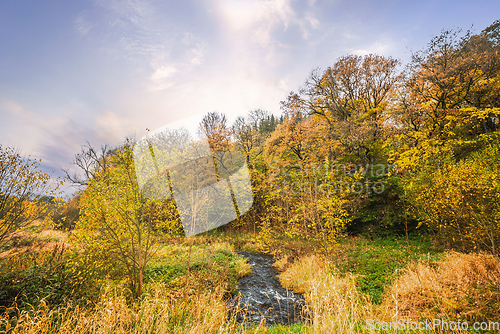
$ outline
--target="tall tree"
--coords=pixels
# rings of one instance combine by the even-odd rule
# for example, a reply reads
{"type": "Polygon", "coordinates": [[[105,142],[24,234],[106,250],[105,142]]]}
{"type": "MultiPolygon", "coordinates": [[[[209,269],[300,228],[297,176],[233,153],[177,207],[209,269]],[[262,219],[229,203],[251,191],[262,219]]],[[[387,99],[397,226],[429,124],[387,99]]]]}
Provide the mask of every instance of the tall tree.
{"type": "Polygon", "coordinates": [[[345,151],[362,162],[367,162],[377,157],[375,141],[383,138],[384,112],[390,101],[390,93],[399,77],[397,69],[400,62],[392,58],[375,55],[368,55],[364,57],[350,55],[339,58],[334,65],[323,72],[317,70],[313,71],[300,92],[303,106],[308,114],[320,117],[328,126],[327,135],[330,139],[340,141],[345,151]]]}
{"type": "Polygon", "coordinates": [[[500,86],[499,82],[500,58],[492,43],[484,35],[472,35],[469,31],[463,35],[458,31],[444,31],[439,35],[434,37],[425,49],[414,54],[405,79],[405,84],[400,86],[400,102],[394,109],[397,113],[396,122],[400,132],[398,139],[400,149],[404,151],[400,160],[400,165],[415,165],[424,161],[436,160],[437,156],[450,155],[458,159],[475,147],[477,140],[483,140],[487,137],[480,135],[494,132],[498,129],[499,101],[500,86]]]}

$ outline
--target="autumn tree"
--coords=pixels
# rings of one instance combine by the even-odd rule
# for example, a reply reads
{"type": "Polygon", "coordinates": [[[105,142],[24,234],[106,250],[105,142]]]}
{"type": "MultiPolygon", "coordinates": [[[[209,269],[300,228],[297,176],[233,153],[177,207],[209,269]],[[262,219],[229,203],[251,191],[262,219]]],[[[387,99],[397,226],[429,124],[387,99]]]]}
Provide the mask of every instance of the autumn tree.
{"type": "Polygon", "coordinates": [[[4,148],[0,144],[0,242],[4,241],[11,233],[25,226],[39,217],[46,208],[46,204],[39,200],[43,195],[50,194],[55,194],[60,184],[57,180],[51,184],[51,176],[40,171],[39,161],[23,157],[11,147],[4,148]]]}
{"type": "Polygon", "coordinates": [[[61,203],[59,207],[55,208],[55,211],[52,216],[52,219],[55,224],[57,228],[67,230],[72,230],[74,227],[80,215],[79,200],[80,202],[80,195],[81,194],[77,193],[63,203],[61,203]]]}
{"type": "MultiPolygon", "coordinates": [[[[376,55],[358,56],[350,55],[339,58],[334,65],[322,72],[318,70],[313,71],[300,91],[300,96],[296,94],[296,99],[300,99],[303,106],[308,114],[318,117],[326,124],[328,129],[325,133],[326,138],[337,141],[342,145],[344,152],[340,154],[349,154],[354,159],[365,163],[377,158],[377,140],[383,139],[383,132],[385,111],[390,101],[390,93],[399,77],[398,66],[400,62],[392,58],[376,55]]],[[[339,154],[332,151],[329,158],[333,160],[339,154]]]]}
{"type": "Polygon", "coordinates": [[[415,209],[427,226],[436,233],[436,237],[443,243],[460,249],[464,251],[479,250],[486,250],[498,256],[500,241],[500,185],[498,181],[500,177],[499,169],[500,165],[500,147],[497,142],[490,144],[484,148],[457,162],[453,161],[430,173],[421,173],[407,181],[406,189],[415,209]]]}
{"type": "Polygon", "coordinates": [[[225,115],[221,113],[215,112],[210,112],[205,115],[200,123],[199,127],[199,131],[203,138],[207,140],[210,147],[212,151],[228,151],[231,147],[231,143],[230,128],[227,123],[227,119],[225,115]]]}
{"type": "Polygon", "coordinates": [[[393,149],[393,158],[406,176],[403,180],[404,196],[413,209],[413,213],[435,232],[437,237],[451,245],[467,249],[486,249],[494,253],[498,253],[498,226],[496,217],[498,192],[494,179],[498,177],[494,172],[498,167],[498,143],[500,132],[499,86],[500,60],[494,37],[495,23],[477,36],[467,32],[463,34],[459,31],[445,31],[433,38],[425,49],[414,54],[404,80],[398,88],[399,101],[394,106],[392,120],[396,134],[387,140],[386,145],[393,149]]]}
{"type": "Polygon", "coordinates": [[[328,165],[329,142],[323,136],[325,132],[324,124],[320,120],[305,113],[299,100],[292,94],[287,102],[282,104],[284,118],[270,137],[266,140],[264,154],[270,170],[267,180],[272,185],[268,199],[268,226],[264,225],[264,230],[273,228],[287,235],[294,237],[305,238],[316,243],[325,254],[330,252],[338,237],[342,234],[349,219],[346,209],[346,192],[338,191],[333,184],[337,181],[336,176],[331,174],[328,165]]]}
{"type": "Polygon", "coordinates": [[[247,118],[241,116],[236,119],[231,128],[232,136],[234,140],[235,149],[239,151],[245,157],[250,174],[252,187],[253,203],[251,210],[237,222],[241,225],[253,226],[254,232],[261,222],[265,220],[268,213],[269,194],[270,188],[267,181],[268,175],[268,168],[264,160],[265,141],[271,135],[278,124],[282,121],[263,109],[256,109],[248,112],[247,118]]]}
{"type": "Polygon", "coordinates": [[[266,111],[261,109],[257,109],[249,111],[247,120],[241,116],[236,119],[232,127],[232,134],[235,140],[235,143],[240,150],[245,155],[249,168],[253,168],[253,164],[250,164],[250,156],[258,157],[263,151],[263,144],[266,138],[269,137],[276,127],[279,122],[273,115],[266,111]]]}
{"type": "Polygon", "coordinates": [[[397,142],[401,153],[399,161],[401,166],[414,166],[442,158],[447,155],[458,158],[477,148],[481,141],[492,141],[498,128],[499,102],[498,96],[500,92],[499,80],[500,58],[491,41],[485,35],[473,35],[469,32],[462,36],[459,31],[444,31],[439,35],[434,37],[425,49],[414,54],[404,84],[400,86],[399,103],[395,108],[398,127],[400,135],[394,138],[393,142],[397,142]]]}
{"type": "MultiPolygon", "coordinates": [[[[224,161],[228,156],[231,160],[233,144],[231,140],[231,129],[227,123],[227,119],[224,114],[215,112],[208,112],[203,118],[199,126],[199,131],[203,138],[205,138],[208,142],[211,152],[216,175],[216,181],[220,181],[222,176],[224,173],[224,161]]],[[[231,196],[238,218],[240,216],[234,191],[229,178],[225,179],[228,183],[231,196]]]]}
{"type": "Polygon", "coordinates": [[[89,145],[83,148],[81,153],[75,158],[78,166],[83,167],[87,179],[77,179],[86,186],[80,197],[81,216],[77,223],[77,229],[76,240],[80,246],[94,255],[94,259],[100,263],[111,267],[115,264],[120,264],[124,267],[132,289],[137,296],[141,296],[145,270],[154,253],[156,240],[161,234],[161,228],[157,224],[157,213],[160,203],[154,199],[145,197],[138,185],[134,166],[133,147],[133,141],[127,140],[122,146],[111,150],[105,145],[100,151],[89,145]]]}
{"type": "Polygon", "coordinates": [[[257,148],[261,143],[261,139],[260,135],[255,127],[250,124],[246,122],[245,118],[240,116],[235,121],[232,127],[232,133],[235,138],[237,145],[240,150],[245,156],[248,165],[250,165],[250,155],[253,149],[257,148]]]}
{"type": "Polygon", "coordinates": [[[483,30],[480,35],[483,37],[485,37],[488,41],[492,43],[493,47],[497,48],[495,49],[500,49],[500,20],[496,20],[495,22],[483,30]]]}

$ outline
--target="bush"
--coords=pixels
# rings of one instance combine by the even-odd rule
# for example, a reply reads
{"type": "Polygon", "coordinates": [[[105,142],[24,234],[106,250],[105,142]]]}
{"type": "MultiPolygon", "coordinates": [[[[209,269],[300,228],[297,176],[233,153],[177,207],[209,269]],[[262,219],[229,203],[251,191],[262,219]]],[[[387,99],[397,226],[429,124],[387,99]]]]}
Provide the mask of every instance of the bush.
{"type": "Polygon", "coordinates": [[[19,309],[28,309],[32,306],[39,305],[42,300],[49,305],[57,305],[69,300],[85,302],[98,294],[96,284],[88,280],[84,279],[83,268],[74,266],[69,257],[63,244],[55,244],[54,249],[44,250],[37,250],[33,248],[21,254],[15,254],[3,259],[0,263],[0,307],[10,307],[15,303],[19,309]]]}
{"type": "Polygon", "coordinates": [[[47,207],[48,202],[41,199],[51,197],[39,195],[44,193],[49,194],[53,194],[58,190],[59,180],[54,190],[50,185],[50,175],[42,172],[39,167],[39,161],[24,158],[11,147],[3,148],[0,144],[0,243],[4,242],[12,233],[42,216],[47,207]]]}
{"type": "Polygon", "coordinates": [[[65,230],[71,230],[75,227],[76,223],[80,216],[80,196],[81,195],[77,194],[68,201],[57,208],[52,217],[53,222],[55,223],[57,228],[65,230]]]}
{"type": "Polygon", "coordinates": [[[444,164],[440,169],[428,172],[424,171],[406,185],[408,199],[412,199],[417,213],[425,222],[428,226],[436,232],[439,239],[450,246],[465,250],[486,250],[498,255],[498,245],[500,241],[500,190],[500,147],[497,143],[472,154],[462,161],[444,164]]]}

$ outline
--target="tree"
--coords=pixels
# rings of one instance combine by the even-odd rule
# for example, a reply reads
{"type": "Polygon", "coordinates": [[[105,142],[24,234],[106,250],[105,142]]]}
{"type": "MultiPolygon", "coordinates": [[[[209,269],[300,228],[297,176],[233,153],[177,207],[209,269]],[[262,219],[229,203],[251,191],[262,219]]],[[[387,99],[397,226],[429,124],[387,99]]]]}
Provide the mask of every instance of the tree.
{"type": "Polygon", "coordinates": [[[270,136],[275,129],[278,123],[274,115],[270,115],[266,110],[259,109],[249,111],[247,120],[243,117],[238,117],[232,127],[232,134],[236,140],[236,145],[242,152],[245,155],[248,166],[253,169],[254,165],[250,163],[250,156],[253,152],[254,157],[259,156],[263,151],[263,144],[266,138],[270,136]]]}
{"type": "Polygon", "coordinates": [[[227,124],[227,119],[225,115],[221,113],[214,112],[210,112],[205,115],[200,123],[199,128],[199,132],[206,140],[207,138],[210,148],[213,152],[218,151],[229,151],[231,147],[230,134],[230,129],[227,124]]]}
{"type": "Polygon", "coordinates": [[[77,157],[77,162],[86,161],[79,166],[90,166],[84,173],[90,177],[83,182],[87,186],[81,195],[80,202],[81,216],[77,223],[77,242],[87,250],[97,255],[97,259],[107,264],[120,263],[124,266],[132,289],[138,297],[142,294],[143,281],[145,270],[155,251],[155,242],[161,234],[162,228],[161,224],[176,223],[172,221],[158,222],[158,211],[163,211],[171,209],[171,204],[145,197],[139,189],[134,168],[133,149],[133,142],[128,140],[120,147],[110,151],[105,145],[100,153],[90,145],[86,146],[77,157]]]}
{"type": "Polygon", "coordinates": [[[397,134],[388,140],[386,145],[392,147],[394,160],[406,176],[402,180],[404,198],[420,221],[437,233],[438,238],[452,246],[458,246],[464,249],[485,249],[498,254],[498,190],[498,142],[500,134],[500,58],[495,40],[495,32],[498,26],[494,24],[478,35],[472,35],[469,31],[462,35],[460,31],[443,31],[440,35],[433,37],[425,49],[414,54],[404,80],[398,88],[399,101],[394,105],[392,123],[397,134]]]}
{"type": "Polygon", "coordinates": [[[57,228],[65,230],[70,230],[74,229],[76,223],[80,215],[80,210],[79,205],[80,199],[80,195],[81,194],[77,193],[70,198],[65,201],[66,202],[60,204],[57,208],[54,208],[54,212],[52,216],[52,220],[57,228]]]}
{"type": "MultiPolygon", "coordinates": [[[[399,61],[392,58],[375,55],[360,56],[350,55],[339,58],[332,67],[327,68],[324,72],[317,70],[313,71],[298,95],[293,99],[289,98],[289,104],[299,105],[307,114],[318,117],[326,123],[328,130],[325,134],[327,139],[340,142],[344,150],[343,154],[348,153],[352,159],[357,159],[365,163],[377,158],[377,141],[383,138],[383,130],[385,111],[390,101],[391,92],[395,84],[399,79],[398,67],[399,61]]],[[[335,159],[335,152],[330,152],[329,156],[331,160],[335,159]]]]}
{"type": "Polygon", "coordinates": [[[337,191],[336,185],[339,180],[332,173],[328,161],[328,151],[336,143],[331,143],[323,137],[325,130],[324,125],[320,119],[308,115],[298,106],[292,104],[296,100],[292,94],[287,103],[282,104],[285,117],[282,123],[278,125],[272,135],[266,140],[264,152],[265,157],[272,170],[271,174],[267,176],[268,183],[272,184],[267,204],[269,213],[265,220],[273,220],[264,229],[274,228],[285,234],[295,237],[306,238],[317,243],[325,254],[329,254],[338,237],[343,233],[346,225],[350,220],[346,212],[347,200],[347,192],[337,191]]]}
{"type": "Polygon", "coordinates": [[[461,161],[449,163],[440,169],[432,170],[425,173],[421,173],[416,177],[408,180],[407,195],[427,225],[434,231],[439,239],[451,245],[456,245],[465,251],[476,250],[486,250],[498,256],[500,237],[500,185],[498,181],[500,177],[500,146],[496,143],[474,153],[461,161]]]}
{"type": "Polygon", "coordinates": [[[500,20],[496,20],[495,22],[486,28],[481,32],[481,36],[485,37],[492,43],[495,48],[499,49],[500,47],[500,20]]]}
{"type": "Polygon", "coordinates": [[[223,177],[228,185],[231,198],[238,220],[240,217],[240,212],[236,198],[234,187],[229,177],[230,176],[230,172],[227,167],[233,167],[237,165],[233,163],[233,158],[238,157],[238,154],[233,154],[232,150],[234,145],[231,141],[231,130],[228,126],[226,116],[215,112],[210,112],[204,116],[199,126],[199,131],[203,137],[207,140],[209,145],[215,170],[216,181],[219,182],[223,177]]]}
{"type": "Polygon", "coordinates": [[[50,175],[42,172],[39,168],[39,161],[23,157],[11,147],[3,148],[0,144],[0,242],[4,241],[11,233],[25,226],[39,217],[49,203],[38,200],[44,195],[49,194],[55,194],[60,184],[58,180],[52,187],[50,183],[51,179],[50,175]]]}
{"type": "Polygon", "coordinates": [[[425,49],[414,54],[403,85],[399,89],[400,102],[395,108],[396,113],[395,118],[400,135],[393,138],[401,150],[397,154],[400,166],[422,166],[429,162],[439,166],[441,158],[449,154],[458,160],[480,146],[497,138],[495,133],[499,128],[498,117],[500,113],[500,101],[498,97],[500,93],[500,57],[493,44],[485,35],[472,35],[467,31],[462,37],[459,31],[444,31],[439,35],[434,37],[425,49]]]}

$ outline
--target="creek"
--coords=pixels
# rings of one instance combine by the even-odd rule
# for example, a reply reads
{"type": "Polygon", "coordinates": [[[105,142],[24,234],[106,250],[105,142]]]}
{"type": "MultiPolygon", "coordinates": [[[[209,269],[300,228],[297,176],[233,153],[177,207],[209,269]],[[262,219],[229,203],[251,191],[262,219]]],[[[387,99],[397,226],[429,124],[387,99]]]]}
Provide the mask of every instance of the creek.
{"type": "Polygon", "coordinates": [[[238,309],[237,316],[237,320],[241,322],[245,321],[250,322],[260,322],[264,320],[266,325],[281,324],[290,324],[304,321],[303,313],[302,311],[305,304],[301,295],[292,292],[282,287],[277,277],[277,271],[273,266],[273,260],[271,256],[263,254],[258,254],[242,252],[236,252],[247,259],[252,268],[252,273],[240,279],[238,294],[233,300],[231,304],[233,310],[238,309]]]}

